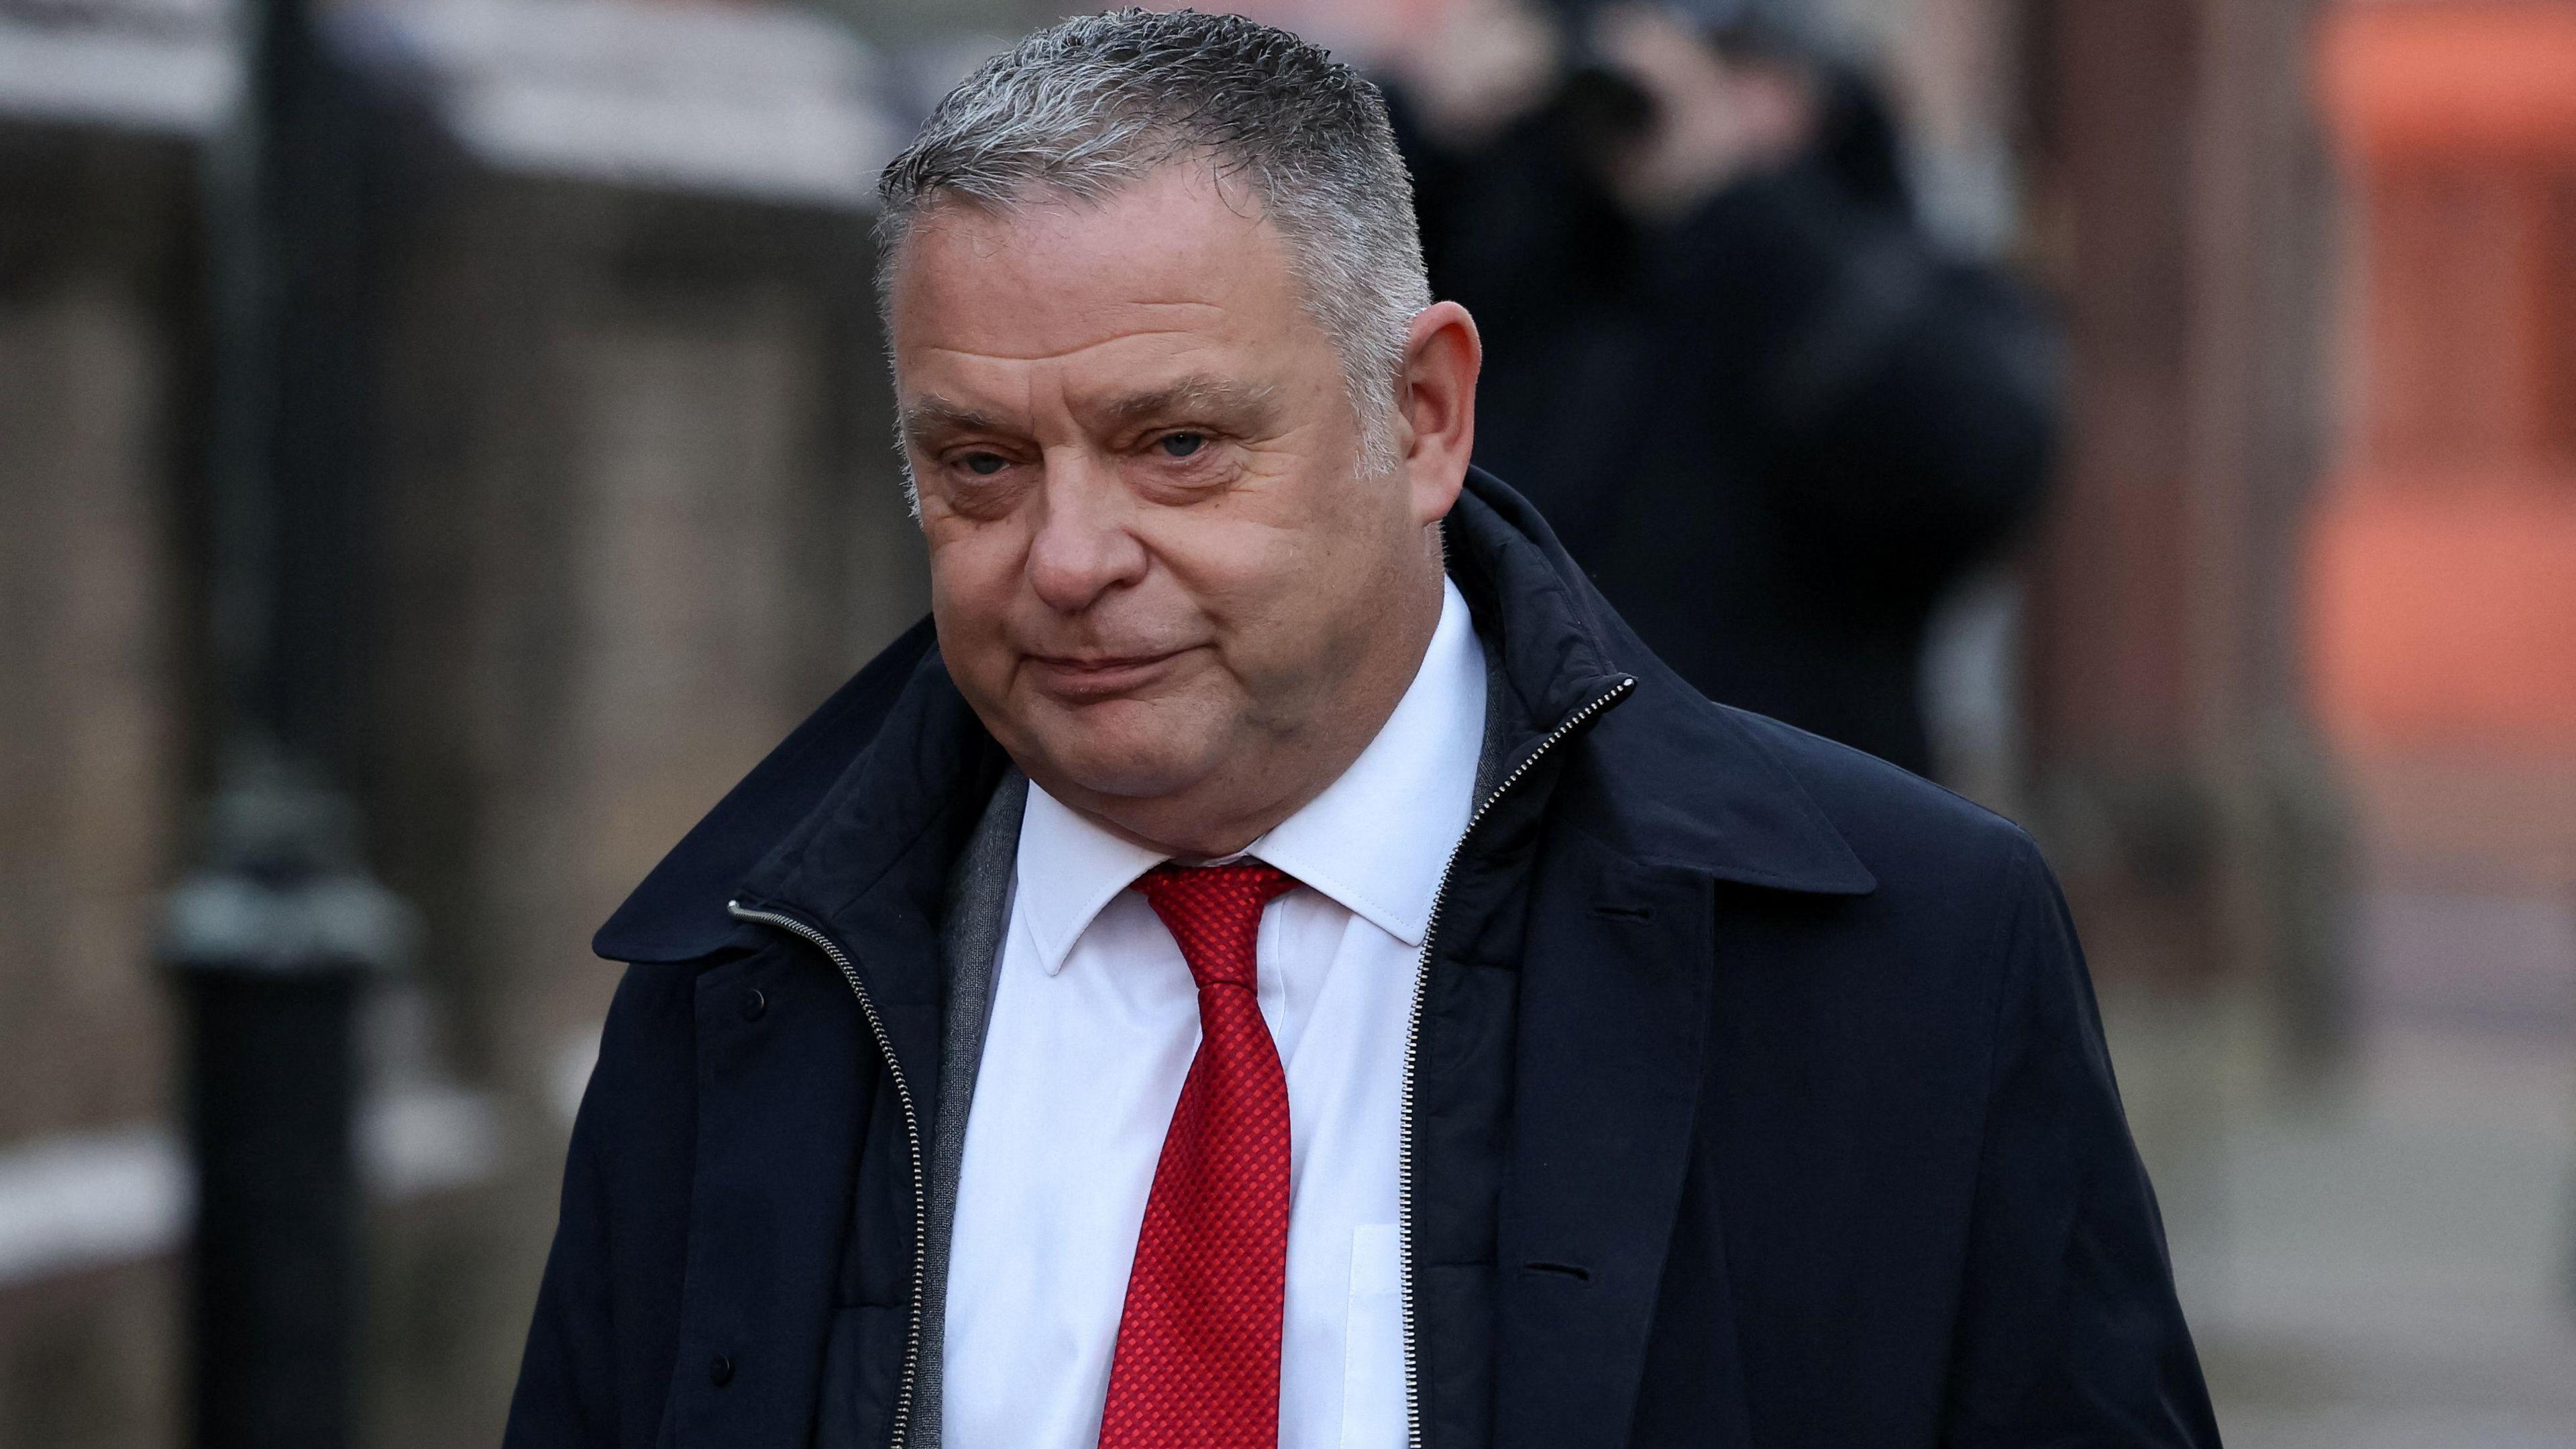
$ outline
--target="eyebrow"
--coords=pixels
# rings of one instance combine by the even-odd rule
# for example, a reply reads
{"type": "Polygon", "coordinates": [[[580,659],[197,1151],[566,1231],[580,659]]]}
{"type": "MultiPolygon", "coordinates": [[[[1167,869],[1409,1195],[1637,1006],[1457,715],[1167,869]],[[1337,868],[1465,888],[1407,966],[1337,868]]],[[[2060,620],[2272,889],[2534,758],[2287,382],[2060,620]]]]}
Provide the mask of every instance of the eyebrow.
{"type": "MultiPolygon", "coordinates": [[[[1113,427],[1128,428],[1167,418],[1196,416],[1238,431],[1258,431],[1271,425],[1276,418],[1278,390],[1273,386],[1248,384],[1209,375],[1193,375],[1156,389],[1115,398],[1099,410],[1113,427]]],[[[942,434],[972,433],[1009,434],[1018,430],[997,416],[927,393],[900,410],[898,428],[909,445],[924,448],[942,434]]]]}
{"type": "Polygon", "coordinates": [[[989,414],[957,404],[936,395],[925,395],[900,410],[898,425],[901,436],[912,446],[921,447],[939,433],[1004,433],[1011,431],[1002,421],[989,414]]]}
{"type": "Polygon", "coordinates": [[[1195,375],[1148,392],[1133,394],[1111,401],[1101,411],[1112,423],[1126,428],[1163,418],[1196,416],[1243,431],[1256,430],[1269,424],[1276,416],[1277,389],[1269,385],[1253,385],[1207,375],[1195,375]]]}

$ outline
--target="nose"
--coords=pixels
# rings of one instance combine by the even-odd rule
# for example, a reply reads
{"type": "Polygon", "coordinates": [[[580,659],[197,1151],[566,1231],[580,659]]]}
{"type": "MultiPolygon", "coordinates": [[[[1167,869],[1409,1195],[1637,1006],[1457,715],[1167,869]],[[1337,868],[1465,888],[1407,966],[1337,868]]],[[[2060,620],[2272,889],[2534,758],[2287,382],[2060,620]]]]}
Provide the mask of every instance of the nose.
{"type": "Polygon", "coordinates": [[[1095,459],[1066,452],[1069,456],[1047,458],[1038,525],[1028,553],[1028,575],[1034,591],[1049,608],[1064,613],[1081,613],[1113,589],[1139,581],[1148,563],[1145,549],[1127,526],[1133,502],[1112,468],[1095,459]]]}

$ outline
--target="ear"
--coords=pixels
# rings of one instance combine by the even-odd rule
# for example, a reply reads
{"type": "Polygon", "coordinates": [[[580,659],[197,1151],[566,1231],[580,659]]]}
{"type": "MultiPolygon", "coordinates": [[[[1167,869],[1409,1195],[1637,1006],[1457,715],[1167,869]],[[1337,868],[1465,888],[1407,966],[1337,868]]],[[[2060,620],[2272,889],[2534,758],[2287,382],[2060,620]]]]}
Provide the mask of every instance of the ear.
{"type": "Polygon", "coordinates": [[[1445,517],[1460,491],[1473,449],[1475,430],[1475,388],[1481,365],[1481,340],[1471,315],[1455,301],[1439,301],[1415,316],[1409,329],[1404,370],[1397,395],[1398,435],[1405,449],[1402,461],[1418,521],[1427,526],[1445,517]]]}

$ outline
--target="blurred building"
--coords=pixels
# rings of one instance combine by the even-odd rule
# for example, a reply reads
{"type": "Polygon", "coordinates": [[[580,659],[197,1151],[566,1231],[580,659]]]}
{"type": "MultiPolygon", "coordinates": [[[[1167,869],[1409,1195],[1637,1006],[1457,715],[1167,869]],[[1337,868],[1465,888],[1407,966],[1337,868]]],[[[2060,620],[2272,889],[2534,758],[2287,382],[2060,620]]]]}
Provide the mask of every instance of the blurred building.
{"type": "MultiPolygon", "coordinates": [[[[352,148],[369,175],[307,265],[349,360],[356,411],[330,439],[355,450],[373,524],[370,695],[348,751],[378,868],[425,913],[422,966],[372,1013],[364,1162],[379,1205],[371,1232],[368,1437],[389,1446],[493,1443],[550,1222],[564,1136],[615,972],[588,956],[588,933],[669,843],[853,665],[917,616],[926,595],[891,453],[864,204],[899,122],[879,58],[830,19],[784,9],[454,2],[333,11],[352,148]]],[[[215,4],[100,2],[0,10],[0,582],[0,1215],[0,1446],[146,1445],[179,1437],[178,1259],[189,1189],[174,1131],[169,1008],[151,966],[157,890],[193,855],[203,753],[205,286],[197,168],[237,81],[215,4]]]]}
{"type": "Polygon", "coordinates": [[[2461,750],[2576,755],[2576,574],[2566,564],[2576,553],[2576,8],[2491,2],[2346,7],[2323,33],[2325,95],[2339,145],[2355,178],[2348,216],[2352,349],[2347,440],[2319,535],[2314,613],[2322,702],[2347,746],[2371,754],[2461,750]]]}
{"type": "Polygon", "coordinates": [[[2443,918],[2479,944],[2435,962],[2420,952],[2382,952],[2368,986],[2398,1009],[2449,1011],[2525,1028],[2576,1029],[2576,5],[2460,0],[2458,4],[2346,5],[2321,34],[2323,97],[2352,187],[2344,212],[2346,357],[2342,434],[2308,559],[2308,630],[2324,718],[2366,788],[2387,934],[2418,938],[2443,918]]]}

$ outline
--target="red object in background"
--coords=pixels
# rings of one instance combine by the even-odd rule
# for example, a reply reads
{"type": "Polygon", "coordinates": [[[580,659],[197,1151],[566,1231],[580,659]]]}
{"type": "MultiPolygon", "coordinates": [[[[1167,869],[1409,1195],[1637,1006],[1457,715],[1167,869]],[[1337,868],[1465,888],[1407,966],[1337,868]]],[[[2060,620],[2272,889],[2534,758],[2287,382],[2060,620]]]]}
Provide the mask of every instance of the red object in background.
{"type": "Polygon", "coordinates": [[[2401,488],[2361,479],[2323,509],[2312,539],[2309,609],[2322,705],[2342,744],[2382,755],[2447,744],[2576,752],[2576,485],[2563,477],[2546,488],[2401,488]]]}
{"type": "Polygon", "coordinates": [[[2344,746],[2377,754],[2457,747],[2576,752],[2576,0],[2348,0],[2328,13],[2319,37],[2323,108],[2354,185],[2355,326],[2350,335],[2361,366],[2344,463],[2321,500],[2309,561],[2308,632],[2323,717],[2344,746]]]}

